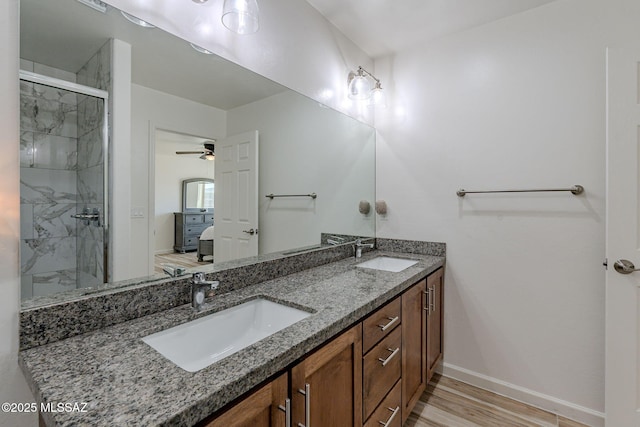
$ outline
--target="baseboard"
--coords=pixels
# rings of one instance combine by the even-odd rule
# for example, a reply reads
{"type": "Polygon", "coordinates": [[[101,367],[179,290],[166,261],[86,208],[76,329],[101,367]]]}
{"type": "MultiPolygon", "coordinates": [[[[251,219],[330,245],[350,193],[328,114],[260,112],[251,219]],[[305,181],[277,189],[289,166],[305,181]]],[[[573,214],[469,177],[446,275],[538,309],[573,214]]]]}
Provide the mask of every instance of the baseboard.
{"type": "Polygon", "coordinates": [[[171,254],[175,253],[175,250],[172,248],[168,249],[164,249],[156,250],[154,253],[154,255],[164,255],[171,254]]]}
{"type": "Polygon", "coordinates": [[[512,384],[450,364],[444,362],[440,373],[445,376],[453,378],[469,384],[495,393],[539,408],[576,421],[594,427],[604,427],[605,414],[588,408],[584,407],[547,395],[512,384]]]}

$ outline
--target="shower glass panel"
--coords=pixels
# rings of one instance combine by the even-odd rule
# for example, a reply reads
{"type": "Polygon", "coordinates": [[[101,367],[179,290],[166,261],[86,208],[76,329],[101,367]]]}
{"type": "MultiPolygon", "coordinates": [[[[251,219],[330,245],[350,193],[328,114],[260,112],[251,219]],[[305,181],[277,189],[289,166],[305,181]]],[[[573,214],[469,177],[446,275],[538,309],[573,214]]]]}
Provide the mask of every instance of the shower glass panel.
{"type": "Polygon", "coordinates": [[[44,296],[63,291],[102,284],[107,281],[107,201],[105,187],[106,180],[107,134],[105,123],[106,91],[104,97],[87,95],[101,91],[75,84],[68,84],[57,79],[21,72],[20,158],[21,204],[21,263],[22,299],[44,296]]]}

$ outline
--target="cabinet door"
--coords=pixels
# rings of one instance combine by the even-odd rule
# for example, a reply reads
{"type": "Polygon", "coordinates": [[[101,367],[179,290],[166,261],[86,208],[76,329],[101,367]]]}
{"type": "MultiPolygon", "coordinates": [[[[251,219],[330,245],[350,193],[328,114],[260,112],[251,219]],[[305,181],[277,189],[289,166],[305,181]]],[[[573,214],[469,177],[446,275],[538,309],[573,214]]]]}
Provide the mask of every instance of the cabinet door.
{"type": "Polygon", "coordinates": [[[293,426],[324,427],[322,426],[358,427],[362,426],[362,330],[361,325],[357,325],[334,339],[293,367],[291,371],[292,379],[291,390],[293,426]]]}
{"type": "Polygon", "coordinates": [[[412,409],[426,387],[427,381],[427,305],[427,297],[426,293],[427,281],[423,279],[402,294],[402,320],[401,325],[402,333],[402,416],[404,424],[412,409]]]}
{"type": "Polygon", "coordinates": [[[443,290],[443,269],[439,269],[427,278],[427,286],[430,298],[428,315],[427,354],[427,382],[431,379],[436,368],[441,359],[443,352],[443,305],[444,301],[443,290]]]}
{"type": "Polygon", "coordinates": [[[285,413],[279,406],[285,408],[287,396],[288,375],[285,373],[271,382],[261,387],[223,413],[212,420],[207,420],[199,425],[203,427],[285,427],[286,418],[285,413]]]}

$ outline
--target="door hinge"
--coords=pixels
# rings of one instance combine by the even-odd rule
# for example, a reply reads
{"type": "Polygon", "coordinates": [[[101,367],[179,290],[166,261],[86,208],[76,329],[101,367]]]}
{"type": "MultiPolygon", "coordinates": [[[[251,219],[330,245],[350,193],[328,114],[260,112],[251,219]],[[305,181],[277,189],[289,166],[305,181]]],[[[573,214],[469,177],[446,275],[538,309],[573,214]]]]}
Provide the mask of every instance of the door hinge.
{"type": "Polygon", "coordinates": [[[603,266],[605,266],[605,269],[608,269],[608,260],[606,257],[605,260],[603,262],[603,266]]]}

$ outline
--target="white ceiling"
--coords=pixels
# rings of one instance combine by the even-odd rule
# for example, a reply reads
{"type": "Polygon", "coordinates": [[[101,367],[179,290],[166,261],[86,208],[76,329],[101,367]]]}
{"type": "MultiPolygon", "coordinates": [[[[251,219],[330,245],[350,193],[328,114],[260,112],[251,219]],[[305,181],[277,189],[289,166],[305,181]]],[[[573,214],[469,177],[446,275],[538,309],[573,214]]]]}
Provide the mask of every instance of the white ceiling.
{"type": "Polygon", "coordinates": [[[342,32],[373,58],[400,51],[418,40],[425,42],[481,25],[549,3],[555,0],[306,0],[342,32]]]}
{"type": "Polygon", "coordinates": [[[115,8],[109,7],[107,14],[102,14],[74,0],[21,0],[20,57],[53,67],[76,73],[109,38],[117,38],[132,44],[132,81],[137,84],[217,108],[227,110],[274,95],[288,89],[278,84],[215,55],[205,55],[197,52],[184,41],[161,30],[141,28],[126,21],[115,8]]]}
{"type": "MultiPolygon", "coordinates": [[[[287,89],[278,84],[214,55],[205,55],[198,53],[182,40],[158,29],[144,29],[130,24],[113,7],[104,15],[73,0],[21,0],[21,57],[76,73],[109,38],[114,37],[129,42],[132,46],[132,79],[134,83],[225,110],[231,109],[275,94],[287,89]]],[[[398,51],[418,40],[423,42],[480,25],[548,3],[555,0],[306,0],[373,58],[398,51]]]]}

